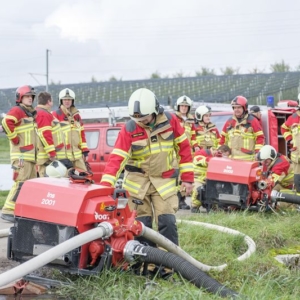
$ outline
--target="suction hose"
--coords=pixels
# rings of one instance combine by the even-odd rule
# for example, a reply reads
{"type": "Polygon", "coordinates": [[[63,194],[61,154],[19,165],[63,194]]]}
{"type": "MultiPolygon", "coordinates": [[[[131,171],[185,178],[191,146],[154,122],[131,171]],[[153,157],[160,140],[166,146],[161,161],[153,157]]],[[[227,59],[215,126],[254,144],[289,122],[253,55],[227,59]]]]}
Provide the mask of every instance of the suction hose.
{"type": "MultiPolygon", "coordinates": [[[[191,256],[175,244],[168,239],[163,236],[159,233],[145,226],[143,226],[142,236],[149,240],[150,240],[168,251],[177,255],[189,262],[200,270],[205,271],[215,270],[220,271],[227,267],[227,263],[219,266],[210,266],[202,263],[198,261],[191,256]]],[[[255,242],[248,236],[243,234],[238,231],[228,228],[212,224],[193,221],[187,221],[177,220],[177,223],[185,223],[194,225],[199,226],[203,226],[207,228],[216,230],[230,234],[235,235],[240,235],[244,236],[244,240],[248,246],[248,250],[244,254],[237,258],[237,260],[242,261],[248,258],[255,252],[256,248],[255,242]]]]}
{"type": "MultiPolygon", "coordinates": [[[[204,272],[200,270],[195,266],[181,257],[172,253],[156,248],[151,247],[142,245],[143,244],[135,245],[133,242],[134,249],[134,253],[138,255],[140,260],[144,262],[153,263],[157,265],[162,265],[169,268],[173,268],[176,272],[180,273],[183,277],[192,283],[196,286],[200,288],[204,288],[208,292],[220,295],[222,297],[227,297],[236,298],[240,296],[239,294],[232,290],[227,288],[214,279],[204,272]]],[[[130,241],[128,246],[130,247],[130,241]]]]}
{"type": "Polygon", "coordinates": [[[283,190],[280,192],[273,190],[271,193],[271,198],[273,202],[279,201],[284,202],[300,205],[300,195],[290,190],[283,190]],[[286,192],[283,192],[284,191],[286,192]]]}
{"type": "Polygon", "coordinates": [[[28,274],[44,266],[54,260],[58,257],[62,256],[72,250],[96,239],[105,237],[106,238],[112,235],[113,231],[113,228],[111,224],[107,222],[101,222],[98,227],[87,231],[76,236],[52,248],[33,258],[10,270],[4,273],[0,274],[0,287],[19,279],[28,274]]]}

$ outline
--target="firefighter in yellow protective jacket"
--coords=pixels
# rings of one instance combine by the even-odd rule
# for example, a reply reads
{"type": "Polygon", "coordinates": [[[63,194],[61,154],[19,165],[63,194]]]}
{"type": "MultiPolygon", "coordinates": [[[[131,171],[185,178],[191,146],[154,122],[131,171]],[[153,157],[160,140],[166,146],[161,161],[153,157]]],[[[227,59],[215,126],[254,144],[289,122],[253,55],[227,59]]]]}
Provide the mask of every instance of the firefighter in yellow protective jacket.
{"type": "MultiPolygon", "coordinates": [[[[195,130],[195,121],[193,116],[190,112],[193,102],[190,98],[184,95],[178,98],[175,107],[175,111],[176,116],[179,121],[180,124],[184,129],[190,144],[192,152],[199,150],[199,148],[196,141],[195,130]]],[[[185,202],[186,196],[184,191],[180,191],[180,177],[178,180],[178,184],[179,184],[177,188],[178,190],[177,194],[179,202],[179,209],[183,209],[188,210],[190,209],[190,206],[185,202]]],[[[176,161],[175,166],[177,169],[177,163],[176,161]]]]}
{"type": "Polygon", "coordinates": [[[196,122],[195,129],[195,134],[196,142],[199,148],[200,149],[204,149],[217,148],[220,139],[220,135],[218,130],[215,124],[210,121],[211,112],[211,108],[210,107],[205,105],[202,105],[196,108],[195,115],[196,122]]]}
{"type": "Polygon", "coordinates": [[[16,106],[12,107],[8,113],[7,113],[2,122],[2,126],[10,142],[10,156],[13,172],[13,176],[14,184],[9,193],[2,209],[2,219],[12,222],[14,222],[14,215],[15,203],[21,188],[25,180],[31,179],[37,176],[35,165],[36,161],[36,146],[37,140],[35,119],[36,115],[36,111],[32,105],[36,94],[33,87],[27,85],[19,87],[16,91],[16,106]]]}
{"type": "Polygon", "coordinates": [[[256,155],[264,144],[265,140],[263,131],[261,126],[258,120],[252,115],[248,113],[248,103],[246,98],[242,96],[237,96],[232,100],[231,105],[233,109],[233,116],[227,120],[222,130],[219,145],[226,145],[230,147],[232,152],[232,159],[249,160],[254,160],[256,155]]]}
{"type": "MultiPolygon", "coordinates": [[[[39,138],[38,141],[37,161],[39,176],[44,178],[45,174],[46,168],[51,162],[55,160],[59,160],[66,164],[67,160],[64,139],[63,135],[59,121],[55,118],[51,112],[51,109],[53,105],[53,100],[51,94],[47,92],[40,92],[37,97],[38,104],[36,108],[37,112],[36,120],[39,138]]],[[[69,160],[70,165],[66,167],[70,168],[73,166],[69,160]]]]}
{"type": "Polygon", "coordinates": [[[59,108],[55,111],[52,112],[55,118],[59,120],[64,137],[67,155],[67,157],[72,163],[74,168],[81,169],[85,171],[87,170],[85,163],[86,162],[89,151],[87,146],[85,134],[82,121],[78,110],[75,106],[75,92],[68,88],[66,88],[59,92],[59,108]]]}
{"type": "MultiPolygon", "coordinates": [[[[131,96],[128,104],[129,110],[129,114],[132,120],[128,121],[121,130],[107,164],[100,184],[109,186],[113,186],[124,167],[125,169],[124,181],[123,188],[129,192],[130,196],[129,204],[132,210],[134,206],[131,200],[134,198],[142,200],[143,204],[137,207],[137,219],[144,223],[148,227],[152,228],[152,224],[155,220],[159,232],[178,246],[178,237],[175,214],[178,208],[178,199],[176,193],[176,181],[178,174],[173,166],[174,154],[175,150],[177,154],[179,167],[182,184],[182,189],[186,189],[186,194],[189,195],[192,190],[192,184],[194,180],[192,159],[190,145],[182,127],[174,114],[168,112],[164,112],[153,92],[144,88],[135,91],[131,96]]],[[[152,246],[154,246],[153,242],[147,241],[152,246]]]]}

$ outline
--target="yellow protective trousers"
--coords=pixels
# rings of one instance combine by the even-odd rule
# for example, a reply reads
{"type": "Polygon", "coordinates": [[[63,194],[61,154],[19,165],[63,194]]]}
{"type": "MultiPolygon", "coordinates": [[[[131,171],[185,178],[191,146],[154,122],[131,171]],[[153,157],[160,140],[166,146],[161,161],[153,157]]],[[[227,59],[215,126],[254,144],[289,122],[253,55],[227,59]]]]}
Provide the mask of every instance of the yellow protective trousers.
{"type": "Polygon", "coordinates": [[[24,181],[37,177],[36,167],[35,163],[27,161],[23,161],[21,166],[19,166],[19,161],[14,161],[12,165],[13,173],[13,180],[15,181],[7,197],[2,210],[3,213],[13,214],[15,207],[15,203],[16,201],[24,181]]]}

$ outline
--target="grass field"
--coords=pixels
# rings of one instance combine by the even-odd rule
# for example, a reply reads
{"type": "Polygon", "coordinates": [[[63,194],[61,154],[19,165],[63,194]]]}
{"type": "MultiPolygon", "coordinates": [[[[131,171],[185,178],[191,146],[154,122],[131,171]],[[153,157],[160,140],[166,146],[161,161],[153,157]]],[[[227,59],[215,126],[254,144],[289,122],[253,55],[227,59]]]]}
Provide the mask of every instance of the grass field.
{"type": "Polygon", "coordinates": [[[0,164],[5,164],[10,163],[9,148],[9,142],[6,136],[2,134],[0,134],[0,164]]]}
{"type": "MultiPolygon", "coordinates": [[[[237,299],[260,300],[293,300],[300,299],[299,271],[300,265],[298,260],[288,266],[282,264],[276,261],[274,255],[300,252],[300,230],[299,213],[293,210],[289,211],[285,210],[277,214],[271,213],[238,212],[229,214],[221,212],[206,214],[195,214],[184,219],[215,224],[237,230],[253,239],[256,244],[256,252],[247,259],[242,261],[237,261],[236,258],[243,254],[247,249],[245,242],[240,236],[235,236],[198,226],[194,226],[184,223],[178,224],[181,248],[198,260],[208,265],[218,266],[227,263],[228,267],[221,271],[209,271],[210,276],[227,287],[237,292],[242,296],[237,299]]],[[[157,278],[153,280],[136,276],[129,272],[107,271],[99,276],[87,277],[67,277],[73,281],[72,285],[63,288],[58,291],[59,295],[74,299],[126,299],[130,300],[167,299],[173,300],[190,299],[223,299],[218,296],[197,288],[192,284],[178,275],[174,275],[172,281],[167,281],[157,278]]],[[[61,275],[57,276],[61,279],[67,279],[61,275]]]]}

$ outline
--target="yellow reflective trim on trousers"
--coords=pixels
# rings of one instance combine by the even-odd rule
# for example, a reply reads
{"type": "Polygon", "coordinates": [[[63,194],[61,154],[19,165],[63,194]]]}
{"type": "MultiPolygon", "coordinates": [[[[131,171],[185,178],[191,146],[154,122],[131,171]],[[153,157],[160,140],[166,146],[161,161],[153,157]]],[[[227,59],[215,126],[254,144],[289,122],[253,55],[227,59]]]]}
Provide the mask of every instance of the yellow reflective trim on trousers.
{"type": "Polygon", "coordinates": [[[123,188],[126,190],[135,194],[139,194],[138,193],[141,187],[141,185],[134,182],[130,180],[126,179],[125,180],[123,184],[123,188]]]}
{"type": "Polygon", "coordinates": [[[157,189],[158,192],[162,197],[168,194],[169,193],[174,192],[175,189],[176,191],[176,184],[175,186],[176,181],[175,179],[171,181],[166,184],[161,186],[158,188],[157,189]]]}
{"type": "Polygon", "coordinates": [[[108,182],[108,183],[112,185],[110,186],[114,186],[116,181],[116,177],[108,174],[104,174],[102,177],[101,182],[108,182]]]}

